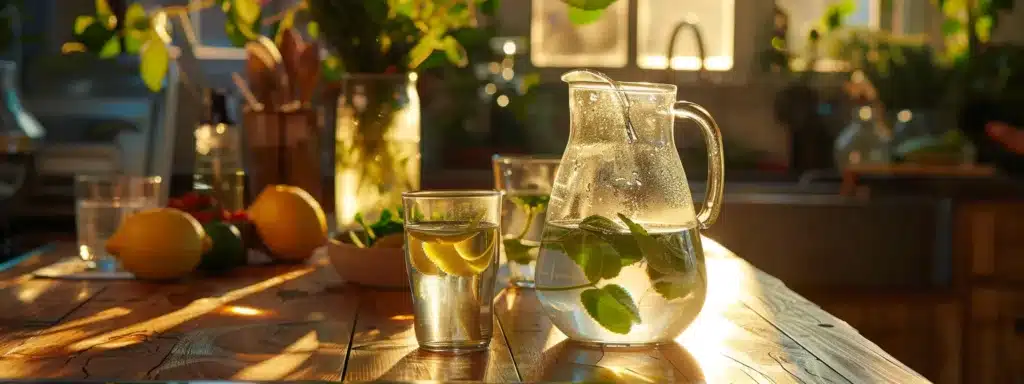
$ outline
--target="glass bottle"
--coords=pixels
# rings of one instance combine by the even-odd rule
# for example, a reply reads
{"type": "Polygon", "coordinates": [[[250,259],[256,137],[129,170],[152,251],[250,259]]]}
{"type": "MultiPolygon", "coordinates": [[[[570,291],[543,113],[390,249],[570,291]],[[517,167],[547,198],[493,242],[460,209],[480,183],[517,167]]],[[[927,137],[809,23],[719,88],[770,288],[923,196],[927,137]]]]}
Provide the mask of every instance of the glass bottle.
{"type": "Polygon", "coordinates": [[[851,121],[838,135],[834,144],[834,151],[836,166],[840,169],[844,169],[851,165],[888,164],[892,163],[891,146],[892,134],[876,111],[871,106],[863,105],[854,109],[851,121]]]}
{"type": "Polygon", "coordinates": [[[228,116],[225,96],[221,91],[207,90],[205,97],[205,112],[195,132],[195,145],[196,155],[193,190],[209,193],[228,210],[233,211],[244,209],[245,187],[245,174],[243,166],[240,132],[228,116]]]}

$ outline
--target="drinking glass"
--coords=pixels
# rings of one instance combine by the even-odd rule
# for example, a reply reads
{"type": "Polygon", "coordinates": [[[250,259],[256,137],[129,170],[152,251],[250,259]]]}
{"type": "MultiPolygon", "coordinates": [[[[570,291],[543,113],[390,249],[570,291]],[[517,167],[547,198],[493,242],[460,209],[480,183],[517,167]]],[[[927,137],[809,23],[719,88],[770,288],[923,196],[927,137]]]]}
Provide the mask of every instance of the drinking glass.
{"type": "Polygon", "coordinates": [[[487,349],[492,335],[493,298],[498,262],[501,193],[497,191],[421,191],[403,193],[406,244],[405,251],[414,307],[415,331],[420,347],[432,351],[458,353],[487,349]]]}
{"type": "Polygon", "coordinates": [[[560,159],[556,157],[530,156],[509,156],[495,155],[492,159],[496,188],[504,193],[504,202],[502,210],[502,226],[503,230],[502,253],[509,270],[510,283],[522,288],[533,288],[536,263],[552,184],[560,159]]]}
{"type": "Polygon", "coordinates": [[[75,179],[77,239],[80,257],[93,268],[104,270],[117,270],[117,260],[105,251],[105,243],[127,216],[139,211],[159,207],[160,177],[149,177],[112,174],[110,175],[77,175],[75,179]]]}

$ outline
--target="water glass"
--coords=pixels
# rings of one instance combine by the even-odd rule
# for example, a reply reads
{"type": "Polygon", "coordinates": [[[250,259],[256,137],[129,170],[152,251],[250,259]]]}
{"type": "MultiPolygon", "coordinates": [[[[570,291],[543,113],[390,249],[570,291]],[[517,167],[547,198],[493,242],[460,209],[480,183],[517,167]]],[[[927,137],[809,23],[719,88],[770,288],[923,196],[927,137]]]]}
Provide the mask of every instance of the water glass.
{"type": "Polygon", "coordinates": [[[422,191],[403,193],[407,268],[414,306],[415,332],[421,348],[432,351],[456,353],[484,350],[488,347],[492,334],[493,296],[498,264],[501,193],[497,191],[422,191]]]}
{"type": "Polygon", "coordinates": [[[535,264],[538,256],[547,207],[555,175],[560,159],[556,157],[526,156],[506,156],[496,155],[492,158],[496,189],[504,193],[504,202],[502,212],[502,226],[503,230],[502,253],[509,270],[510,283],[518,287],[529,288],[534,287],[535,264]]]}
{"type": "Polygon", "coordinates": [[[114,234],[118,227],[126,217],[138,211],[159,207],[161,177],[132,176],[112,174],[113,175],[77,175],[75,180],[77,241],[79,250],[79,256],[92,267],[102,270],[117,270],[117,260],[105,251],[105,244],[108,238],[114,234]]]}

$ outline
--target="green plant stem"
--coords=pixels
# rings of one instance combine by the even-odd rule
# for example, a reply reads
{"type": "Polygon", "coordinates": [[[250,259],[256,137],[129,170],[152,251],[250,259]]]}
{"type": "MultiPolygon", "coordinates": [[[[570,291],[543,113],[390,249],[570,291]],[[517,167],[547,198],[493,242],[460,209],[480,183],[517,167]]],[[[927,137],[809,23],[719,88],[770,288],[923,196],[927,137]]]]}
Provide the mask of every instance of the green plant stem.
{"type": "Polygon", "coordinates": [[[534,219],[537,214],[537,210],[532,207],[527,207],[527,216],[525,224],[522,230],[518,236],[517,235],[517,240],[522,240],[528,233],[534,219]]]}
{"type": "Polygon", "coordinates": [[[596,283],[590,283],[572,286],[562,287],[542,287],[538,286],[534,288],[537,291],[569,291],[579,289],[587,288],[596,287],[596,283]]]}

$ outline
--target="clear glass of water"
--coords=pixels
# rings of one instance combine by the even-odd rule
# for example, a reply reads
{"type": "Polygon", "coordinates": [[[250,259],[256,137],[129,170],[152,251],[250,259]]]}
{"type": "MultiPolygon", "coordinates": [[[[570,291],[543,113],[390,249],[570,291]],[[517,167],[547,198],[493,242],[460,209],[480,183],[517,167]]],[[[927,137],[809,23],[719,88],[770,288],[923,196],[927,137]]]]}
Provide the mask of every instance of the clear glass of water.
{"type": "Polygon", "coordinates": [[[498,264],[501,193],[497,191],[422,191],[402,193],[405,225],[405,251],[414,307],[415,331],[421,349],[440,352],[459,353],[483,350],[488,347],[492,334],[493,296],[498,264]]]}
{"type": "Polygon", "coordinates": [[[80,257],[92,268],[107,271],[117,270],[118,264],[116,259],[105,251],[105,244],[108,238],[113,235],[123,220],[128,216],[138,211],[158,207],[161,178],[111,174],[109,175],[77,175],[75,179],[77,240],[80,257]]]}
{"type": "Polygon", "coordinates": [[[556,157],[530,156],[509,156],[496,155],[492,158],[496,189],[504,193],[504,202],[502,210],[502,255],[509,269],[510,283],[518,287],[533,288],[536,262],[538,257],[549,198],[554,178],[560,159],[556,157]]]}

